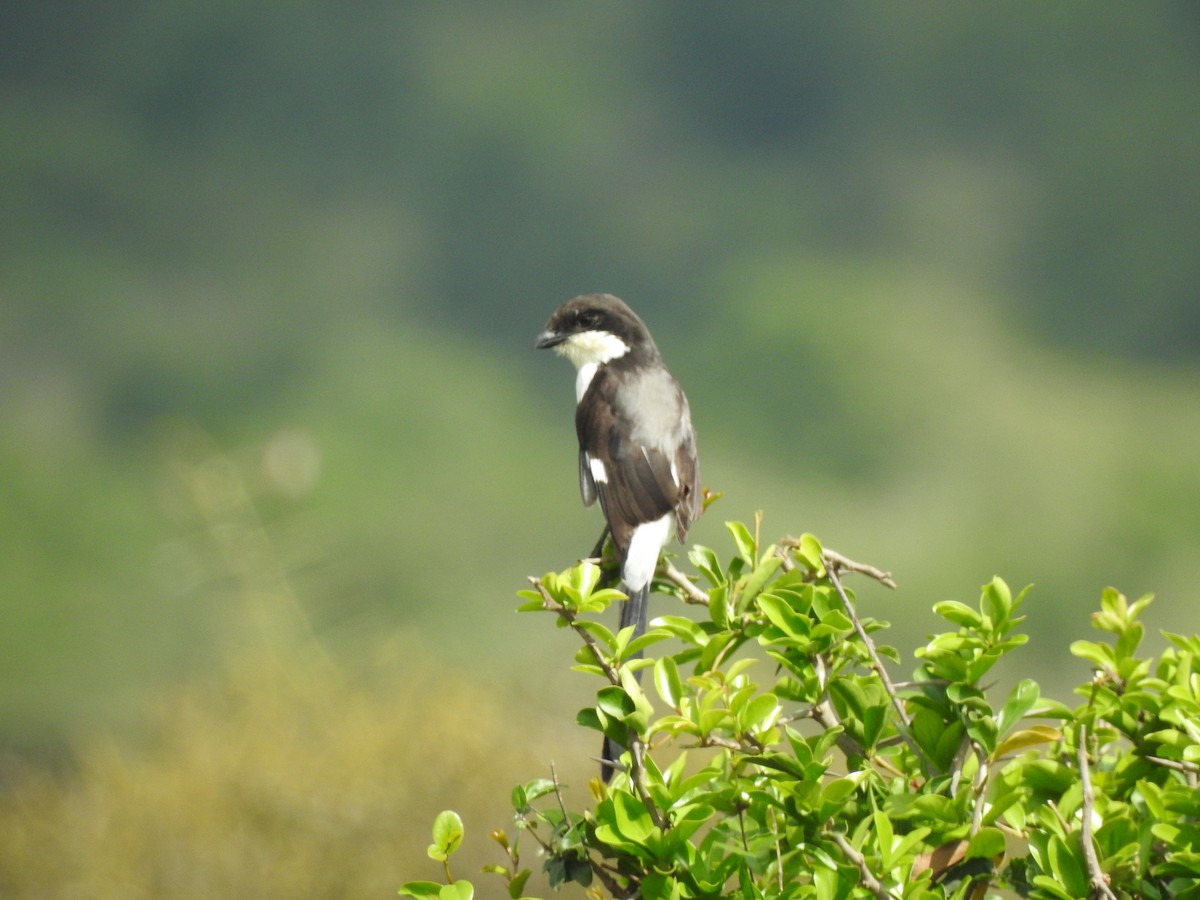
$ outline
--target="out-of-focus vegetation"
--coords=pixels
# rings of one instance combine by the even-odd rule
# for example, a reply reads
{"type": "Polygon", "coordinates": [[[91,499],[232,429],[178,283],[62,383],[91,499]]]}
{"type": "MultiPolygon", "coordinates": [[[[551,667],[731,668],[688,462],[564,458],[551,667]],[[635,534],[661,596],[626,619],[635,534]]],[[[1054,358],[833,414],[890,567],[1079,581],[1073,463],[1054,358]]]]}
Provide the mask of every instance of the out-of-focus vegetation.
{"type": "MultiPolygon", "coordinates": [[[[1198,347],[1200,343],[1200,18],[1184,1],[1135,10],[1122,3],[738,8],[713,3],[550,7],[524,3],[242,6],[99,2],[64,8],[12,3],[0,10],[0,545],[0,742],[30,766],[54,759],[83,771],[62,790],[84,790],[98,764],[68,749],[82,732],[175,732],[174,719],[147,727],[146,698],[174,694],[173,681],[221,682],[217,660],[242,658],[248,630],[271,647],[314,640],[336,670],[375,654],[380,635],[411,634],[416,668],[513,685],[496,702],[574,709],[575,685],[545,682],[572,644],[531,644],[508,599],[526,574],[560,567],[592,546],[599,526],[575,495],[570,375],[561,363],[533,355],[530,339],[560,300],[588,289],[618,292],[645,316],[692,400],[709,487],[726,491],[727,518],[769,507],[774,529],[816,530],[837,547],[892,568],[902,585],[885,614],[904,643],[934,627],[917,613],[998,573],[1039,586],[1027,612],[1033,640],[1063,646],[1103,585],[1159,594],[1148,624],[1195,631],[1200,532],[1198,347]],[[221,549],[220,531],[189,484],[208,459],[228,459],[269,548],[221,549]],[[252,621],[245,578],[264,558],[306,627],[252,621]],[[444,643],[466,615],[475,643],[444,643]]],[[[503,785],[524,777],[489,755],[476,761],[503,785]]]]}
{"type": "MultiPolygon", "coordinates": [[[[454,771],[455,796],[480,821],[505,822],[505,792],[496,793],[492,766],[516,771],[538,765],[536,734],[505,724],[502,695],[459,674],[432,678],[433,659],[397,643],[395,655],[371,660],[372,678],[364,682],[312,660],[241,658],[218,687],[170,691],[145,746],[131,747],[129,742],[90,740],[78,750],[76,772],[65,781],[36,770],[11,770],[0,810],[0,893],[9,898],[115,897],[134,898],[239,896],[340,898],[392,895],[404,868],[414,866],[421,848],[408,845],[444,801],[445,783],[435,773],[454,771]],[[470,727],[463,728],[464,711],[470,712],[470,727]]],[[[485,846],[467,864],[475,868],[489,860],[485,846]]]]}

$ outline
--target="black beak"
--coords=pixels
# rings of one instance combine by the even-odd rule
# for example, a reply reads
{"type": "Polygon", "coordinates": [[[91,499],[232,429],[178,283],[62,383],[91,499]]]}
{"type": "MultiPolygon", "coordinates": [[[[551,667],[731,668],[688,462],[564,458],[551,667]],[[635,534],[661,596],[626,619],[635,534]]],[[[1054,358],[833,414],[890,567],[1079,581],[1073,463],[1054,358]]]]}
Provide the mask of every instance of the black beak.
{"type": "Polygon", "coordinates": [[[554,347],[567,339],[568,335],[558,333],[547,330],[538,335],[534,345],[535,349],[542,349],[554,347]]]}

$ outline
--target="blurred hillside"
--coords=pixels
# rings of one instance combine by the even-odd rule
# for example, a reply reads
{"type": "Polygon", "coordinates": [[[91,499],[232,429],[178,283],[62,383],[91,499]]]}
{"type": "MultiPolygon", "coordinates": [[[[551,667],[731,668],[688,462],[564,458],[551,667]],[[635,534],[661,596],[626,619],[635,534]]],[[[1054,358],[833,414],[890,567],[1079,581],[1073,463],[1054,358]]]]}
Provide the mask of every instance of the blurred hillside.
{"type": "MultiPolygon", "coordinates": [[[[145,701],[263,638],[287,644],[295,626],[352,671],[382,636],[401,633],[426,650],[422,672],[447,663],[571,716],[584,697],[541,681],[574,651],[568,636],[536,634],[512,612],[524,576],[564,567],[592,546],[600,520],[577,502],[568,366],[531,350],[532,338],[559,301],[591,289],[617,292],[643,314],[692,400],[708,486],[727,495],[693,533],[704,544],[724,541],[721,520],[767,511],[767,535],[813,530],[833,548],[896,573],[897,594],[864,589],[862,602],[898,624],[893,641],[907,650],[931,628],[930,603],[972,595],[992,574],[1037,586],[1027,607],[1039,677],[1052,678],[1104,586],[1160,594],[1150,622],[1179,632],[1200,629],[1200,466],[1200,14],[1194,4],[1053,3],[732,7],[711,2],[548,6],[534,3],[210,5],[108,1],[59,7],[12,3],[0,10],[0,481],[0,545],[7,589],[0,593],[0,743],[33,758],[56,757],[82,729],[144,730],[145,701]],[[295,608],[286,628],[248,603],[265,570],[295,608]],[[195,488],[210,466],[236,471],[233,506],[195,488]]],[[[531,773],[502,771],[500,787],[531,773]]]]}

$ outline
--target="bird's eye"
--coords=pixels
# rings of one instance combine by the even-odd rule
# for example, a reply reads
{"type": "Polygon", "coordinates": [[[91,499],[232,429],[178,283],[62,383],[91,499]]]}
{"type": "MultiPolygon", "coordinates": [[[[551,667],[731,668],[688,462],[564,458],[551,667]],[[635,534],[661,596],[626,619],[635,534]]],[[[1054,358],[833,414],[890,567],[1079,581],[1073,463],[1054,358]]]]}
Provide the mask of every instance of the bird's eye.
{"type": "Polygon", "coordinates": [[[583,328],[590,329],[596,326],[599,321],[599,314],[592,310],[584,310],[578,314],[578,324],[583,328]]]}

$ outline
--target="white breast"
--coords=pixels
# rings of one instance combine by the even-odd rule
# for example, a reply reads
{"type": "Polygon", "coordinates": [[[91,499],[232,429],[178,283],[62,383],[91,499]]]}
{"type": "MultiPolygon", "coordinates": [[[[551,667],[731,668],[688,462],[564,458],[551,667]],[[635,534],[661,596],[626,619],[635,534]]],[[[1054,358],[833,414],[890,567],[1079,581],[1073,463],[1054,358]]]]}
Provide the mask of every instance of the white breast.
{"type": "Polygon", "coordinates": [[[589,362],[580,366],[577,372],[575,388],[577,403],[581,401],[597,371],[600,364],[593,362],[589,362]]]}

